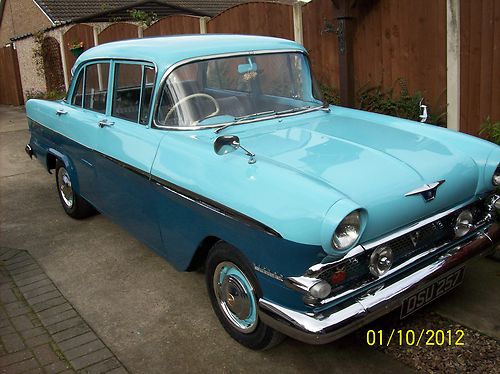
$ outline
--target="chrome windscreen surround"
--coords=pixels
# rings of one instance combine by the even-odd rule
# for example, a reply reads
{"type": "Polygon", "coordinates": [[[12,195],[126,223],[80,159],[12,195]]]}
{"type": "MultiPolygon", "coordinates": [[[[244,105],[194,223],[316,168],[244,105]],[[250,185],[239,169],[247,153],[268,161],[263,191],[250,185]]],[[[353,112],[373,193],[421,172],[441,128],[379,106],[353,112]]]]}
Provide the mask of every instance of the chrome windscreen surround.
{"type": "Polygon", "coordinates": [[[308,60],[308,54],[305,50],[298,48],[286,48],[282,49],[272,49],[262,50],[246,51],[232,52],[203,56],[199,56],[179,61],[171,65],[163,74],[157,86],[157,91],[153,100],[152,123],[153,127],[161,129],[176,131],[188,131],[212,129],[221,127],[223,124],[199,126],[168,126],[160,124],[156,121],[157,114],[160,101],[160,94],[169,75],[176,69],[186,64],[200,61],[204,61],[212,59],[221,58],[240,56],[249,56],[265,54],[282,53],[302,53],[308,60]]]}

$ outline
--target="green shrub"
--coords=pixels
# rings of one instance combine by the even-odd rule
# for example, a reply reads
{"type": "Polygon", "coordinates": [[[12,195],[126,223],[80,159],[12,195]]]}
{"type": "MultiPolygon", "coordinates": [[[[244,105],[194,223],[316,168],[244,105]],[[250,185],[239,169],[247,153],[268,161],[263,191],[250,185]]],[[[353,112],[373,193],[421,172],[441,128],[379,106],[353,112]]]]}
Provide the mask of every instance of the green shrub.
{"type": "Polygon", "coordinates": [[[32,89],[26,91],[26,95],[27,99],[34,99],[55,100],[59,100],[64,98],[65,96],[65,92],[51,91],[44,92],[39,90],[32,89]]]}
{"type": "Polygon", "coordinates": [[[479,133],[480,135],[484,135],[487,139],[499,145],[500,145],[500,121],[493,122],[489,116],[485,119],[485,120],[481,125],[481,129],[479,133]]]}
{"type": "Polygon", "coordinates": [[[330,104],[335,105],[339,105],[340,103],[340,96],[337,90],[325,84],[319,84],[319,89],[321,93],[323,100],[330,104]]]}
{"type": "MultiPolygon", "coordinates": [[[[399,92],[395,93],[393,88],[385,90],[380,86],[370,86],[366,85],[359,89],[356,95],[356,108],[359,109],[398,117],[417,121],[421,120],[420,116],[421,112],[420,105],[423,99],[422,94],[418,91],[410,95],[409,93],[405,79],[399,79],[395,82],[399,87],[399,92]]],[[[442,126],[446,126],[446,111],[435,110],[435,106],[430,106],[424,102],[427,106],[428,118],[426,123],[442,126]]],[[[324,100],[331,104],[338,105],[341,101],[337,90],[321,83],[319,87],[324,99],[324,100]]]]}

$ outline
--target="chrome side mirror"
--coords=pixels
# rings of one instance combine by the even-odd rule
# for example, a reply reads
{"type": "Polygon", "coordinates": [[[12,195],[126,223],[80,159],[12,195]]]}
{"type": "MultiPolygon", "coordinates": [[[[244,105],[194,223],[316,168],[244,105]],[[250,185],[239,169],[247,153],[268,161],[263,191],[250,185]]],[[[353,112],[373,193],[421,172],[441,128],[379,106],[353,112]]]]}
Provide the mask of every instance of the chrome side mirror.
{"type": "Polygon", "coordinates": [[[256,161],[255,154],[249,151],[240,144],[240,140],[238,136],[232,135],[224,135],[217,138],[214,143],[214,150],[216,154],[220,155],[224,155],[232,152],[240,148],[245,151],[246,154],[250,157],[248,161],[249,164],[254,164],[256,161]]]}
{"type": "Polygon", "coordinates": [[[240,147],[240,144],[239,137],[232,135],[223,135],[225,136],[220,136],[215,140],[214,145],[214,150],[216,154],[220,155],[224,155],[232,152],[236,150],[240,147]]]}

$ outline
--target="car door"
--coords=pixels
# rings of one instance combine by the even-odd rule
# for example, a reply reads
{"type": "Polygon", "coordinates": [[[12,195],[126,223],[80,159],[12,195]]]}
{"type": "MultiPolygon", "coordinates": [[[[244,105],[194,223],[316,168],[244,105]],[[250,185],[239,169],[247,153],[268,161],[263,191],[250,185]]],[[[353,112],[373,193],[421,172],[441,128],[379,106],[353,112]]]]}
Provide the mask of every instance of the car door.
{"type": "Polygon", "coordinates": [[[70,168],[74,168],[76,176],[73,180],[77,180],[79,194],[92,204],[96,203],[96,188],[95,156],[94,149],[99,133],[98,123],[105,110],[105,106],[107,95],[107,83],[109,68],[109,62],[94,62],[83,66],[76,72],[66,100],[59,103],[54,114],[57,129],[63,136],[64,141],[59,145],[61,153],[71,161],[70,168]],[[96,71],[99,71],[100,81],[94,80],[97,76],[96,71]]]}
{"type": "Polygon", "coordinates": [[[109,81],[110,91],[105,115],[99,119],[99,137],[95,148],[96,158],[98,198],[99,209],[151,247],[159,251],[161,247],[161,238],[151,197],[152,189],[150,178],[150,169],[163,133],[149,127],[151,101],[155,77],[155,67],[148,64],[121,60],[112,62],[111,69],[112,73],[109,81]]]}

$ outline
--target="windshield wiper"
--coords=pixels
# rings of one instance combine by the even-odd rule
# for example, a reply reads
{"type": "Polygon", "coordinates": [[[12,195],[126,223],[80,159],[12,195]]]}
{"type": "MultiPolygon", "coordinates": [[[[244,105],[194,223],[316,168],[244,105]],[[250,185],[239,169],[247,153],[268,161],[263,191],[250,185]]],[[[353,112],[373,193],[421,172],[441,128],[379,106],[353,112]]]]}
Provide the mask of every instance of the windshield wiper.
{"type": "Polygon", "coordinates": [[[301,107],[293,108],[277,112],[276,114],[279,115],[283,114],[287,114],[297,112],[304,110],[310,109],[312,107],[310,106],[305,106],[301,107]]]}
{"type": "Polygon", "coordinates": [[[245,120],[252,119],[261,116],[271,114],[275,114],[277,113],[273,110],[269,110],[271,111],[267,111],[256,113],[251,114],[237,117],[234,117],[234,121],[225,124],[219,128],[216,129],[215,132],[217,134],[228,127],[235,125],[245,120]]]}
{"type": "Polygon", "coordinates": [[[293,108],[277,112],[273,110],[251,114],[234,118],[234,121],[225,124],[213,131],[217,134],[229,127],[235,125],[239,124],[246,120],[250,120],[264,115],[274,115],[274,117],[279,117],[283,115],[304,111],[310,112],[317,110],[324,110],[329,111],[329,104],[323,101],[322,105],[314,107],[310,106],[299,107],[297,108],[293,108]]]}

